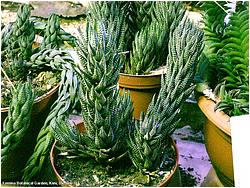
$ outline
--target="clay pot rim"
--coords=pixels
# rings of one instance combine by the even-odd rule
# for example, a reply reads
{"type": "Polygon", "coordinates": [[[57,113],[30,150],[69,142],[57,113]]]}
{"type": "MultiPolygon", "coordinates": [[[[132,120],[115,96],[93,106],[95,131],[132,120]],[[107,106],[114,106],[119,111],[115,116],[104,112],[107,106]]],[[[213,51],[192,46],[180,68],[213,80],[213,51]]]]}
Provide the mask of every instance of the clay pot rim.
{"type": "MultiPolygon", "coordinates": [[[[73,187],[73,185],[72,185],[69,183],[68,183],[61,177],[56,168],[54,162],[55,153],[54,152],[56,145],[58,141],[56,140],[55,140],[50,151],[50,162],[54,172],[56,175],[56,176],[58,180],[59,178],[62,183],[63,184],[67,185],[68,188],[68,186],[73,187]]],[[[60,182],[59,183],[60,185],[60,182]]]]}
{"type": "MultiPolygon", "coordinates": [[[[34,104],[38,103],[49,96],[50,96],[56,92],[60,85],[60,83],[58,83],[58,84],[46,93],[38,97],[34,100],[34,104]]],[[[9,108],[10,107],[3,107],[5,108],[1,108],[1,112],[8,112],[9,108]]]]}
{"type": "Polygon", "coordinates": [[[163,182],[158,185],[160,187],[164,187],[168,184],[168,180],[169,182],[173,176],[176,172],[179,164],[179,151],[175,142],[173,138],[169,136],[169,138],[170,138],[172,142],[172,147],[173,145],[176,155],[176,161],[174,167],[173,167],[171,172],[170,173],[168,177],[167,175],[167,179],[166,177],[163,182]]]}
{"type": "MultiPolygon", "coordinates": [[[[175,164],[170,172],[170,174],[158,185],[156,186],[160,187],[163,187],[167,185],[169,180],[171,180],[171,179],[176,172],[179,164],[179,152],[176,144],[173,138],[169,136],[172,142],[172,146],[174,146],[174,148],[176,155],[176,160],[175,164]]],[[[73,187],[74,187],[74,185],[66,182],[60,175],[56,169],[54,162],[54,152],[56,145],[58,141],[56,140],[55,140],[50,151],[50,159],[51,165],[55,174],[56,174],[57,178],[61,181],[63,185],[61,186],[73,187]]]]}
{"type": "Polygon", "coordinates": [[[123,73],[119,73],[120,76],[135,77],[141,78],[146,77],[156,77],[166,74],[164,73],[154,73],[143,75],[136,75],[123,73]]]}
{"type": "Polygon", "coordinates": [[[118,86],[122,88],[133,89],[139,90],[152,89],[156,89],[160,88],[161,84],[161,76],[164,74],[159,74],[141,75],[133,75],[121,73],[120,74],[118,82],[118,86]]]}
{"type": "Polygon", "coordinates": [[[229,116],[222,111],[216,110],[217,111],[212,110],[215,108],[216,103],[213,101],[208,99],[204,96],[200,96],[198,100],[198,105],[201,110],[208,119],[216,125],[216,127],[223,131],[226,134],[231,137],[231,131],[230,120],[230,116],[229,116]]]}

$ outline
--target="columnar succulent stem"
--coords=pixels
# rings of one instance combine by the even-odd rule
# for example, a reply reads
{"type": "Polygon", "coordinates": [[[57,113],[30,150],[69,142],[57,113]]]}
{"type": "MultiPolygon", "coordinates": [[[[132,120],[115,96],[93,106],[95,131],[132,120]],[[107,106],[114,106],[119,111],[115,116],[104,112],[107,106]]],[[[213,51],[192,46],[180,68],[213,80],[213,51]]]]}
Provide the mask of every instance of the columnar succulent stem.
{"type": "Polygon", "coordinates": [[[42,170],[46,165],[46,161],[49,157],[49,152],[53,142],[54,138],[54,133],[53,128],[57,126],[57,122],[63,118],[66,118],[69,114],[75,107],[78,102],[78,91],[79,83],[77,78],[70,64],[64,63],[64,69],[61,75],[61,83],[58,94],[58,98],[53,104],[50,109],[51,110],[46,119],[44,124],[39,133],[37,137],[37,142],[35,147],[34,152],[30,157],[26,164],[24,171],[23,180],[27,182],[34,180],[40,175],[42,170]]]}
{"type": "Polygon", "coordinates": [[[9,58],[13,60],[14,62],[23,61],[25,60],[28,61],[30,56],[32,53],[32,44],[35,36],[33,23],[29,21],[30,13],[30,9],[29,5],[25,4],[19,8],[17,14],[17,18],[15,22],[11,31],[12,32],[8,42],[9,46],[8,47],[8,54],[9,58]]]}
{"type": "Polygon", "coordinates": [[[140,120],[135,123],[135,131],[131,133],[128,143],[130,147],[130,157],[133,163],[138,169],[143,170],[143,169],[150,170],[158,168],[162,158],[162,148],[168,145],[166,137],[167,135],[171,135],[177,126],[180,119],[178,114],[182,105],[186,98],[190,95],[194,88],[192,84],[198,59],[203,49],[203,33],[196,28],[190,21],[184,19],[174,31],[170,34],[169,49],[166,66],[166,75],[162,76],[161,89],[158,96],[154,96],[145,115],[142,112],[140,120]]]}
{"type": "MultiPolygon", "coordinates": [[[[123,54],[119,54],[119,47],[117,46],[120,34],[117,32],[113,33],[114,26],[112,24],[106,27],[105,23],[99,20],[94,20],[88,19],[86,30],[79,38],[76,49],[80,58],[80,64],[73,64],[73,65],[80,82],[80,99],[84,124],[86,128],[86,133],[82,135],[66,123],[60,123],[55,127],[56,137],[68,150],[70,155],[75,155],[83,157],[93,157],[96,161],[104,163],[113,163],[123,158],[127,152],[126,142],[125,140],[128,130],[131,125],[132,115],[132,103],[129,97],[120,95],[117,89],[117,84],[120,70],[122,66],[120,58],[123,54]]],[[[116,26],[117,30],[119,30],[123,27],[123,22],[119,23],[119,19],[116,26]]]]}
{"type": "MultiPolygon", "coordinates": [[[[125,65],[125,73],[137,75],[147,74],[151,71],[156,69],[161,66],[165,63],[168,52],[169,33],[176,28],[181,20],[185,14],[186,10],[181,2],[136,2],[132,2],[130,6],[139,8],[139,12],[136,13],[136,15],[140,15],[138,19],[136,19],[135,23],[130,23],[132,25],[128,25],[130,29],[135,25],[138,26],[133,38],[132,47],[129,61],[125,65]]],[[[131,17],[135,16],[131,12],[131,17]]]]}
{"type": "Polygon", "coordinates": [[[31,117],[32,107],[34,100],[34,94],[32,90],[31,85],[30,83],[26,82],[26,83],[18,85],[17,89],[13,94],[12,102],[11,102],[9,110],[8,117],[5,119],[3,127],[3,131],[1,133],[1,162],[2,162],[7,159],[9,154],[18,147],[22,140],[29,127],[31,117]]]}
{"type": "Polygon", "coordinates": [[[52,13],[48,19],[48,22],[46,26],[46,29],[43,41],[40,47],[41,51],[43,49],[58,49],[63,42],[60,37],[60,26],[59,17],[57,15],[53,14],[52,13]]]}

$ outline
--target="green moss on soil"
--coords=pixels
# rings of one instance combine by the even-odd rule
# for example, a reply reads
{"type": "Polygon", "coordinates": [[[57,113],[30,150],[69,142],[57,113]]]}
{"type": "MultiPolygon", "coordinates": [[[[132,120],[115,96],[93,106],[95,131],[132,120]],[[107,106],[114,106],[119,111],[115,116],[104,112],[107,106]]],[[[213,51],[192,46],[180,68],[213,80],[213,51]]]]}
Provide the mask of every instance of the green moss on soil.
{"type": "MultiPolygon", "coordinates": [[[[32,81],[32,86],[35,93],[36,98],[41,96],[45,94],[57,85],[59,84],[61,77],[60,78],[60,73],[59,71],[57,72],[45,71],[38,74],[34,75],[34,79],[32,81]]],[[[11,92],[12,88],[12,87],[9,83],[5,78],[2,78],[1,83],[1,108],[8,107],[12,98],[11,92]]],[[[12,83],[16,88],[20,81],[13,81],[12,83]]]]}
{"type": "MultiPolygon", "coordinates": [[[[153,172],[140,172],[134,167],[130,161],[124,161],[120,163],[115,166],[102,165],[93,160],[89,159],[89,160],[85,159],[75,158],[67,158],[63,156],[58,155],[55,159],[55,165],[58,172],[65,181],[75,186],[94,187],[99,186],[135,186],[139,187],[146,186],[155,186],[159,185],[162,180],[169,175],[173,168],[173,164],[169,166],[162,170],[159,169],[153,172]]],[[[175,159],[174,156],[169,157],[175,159]]],[[[173,155],[175,155],[172,151],[173,155]]]]}

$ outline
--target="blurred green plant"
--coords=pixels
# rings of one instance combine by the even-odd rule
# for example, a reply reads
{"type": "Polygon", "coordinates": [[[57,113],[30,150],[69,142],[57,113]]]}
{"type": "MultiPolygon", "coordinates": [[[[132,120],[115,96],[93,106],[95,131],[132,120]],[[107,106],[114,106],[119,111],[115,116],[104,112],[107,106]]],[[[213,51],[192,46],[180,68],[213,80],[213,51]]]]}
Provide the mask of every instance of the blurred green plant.
{"type": "Polygon", "coordinates": [[[210,88],[214,89],[214,93],[218,98],[216,108],[223,111],[230,116],[245,114],[249,114],[249,11],[249,6],[248,2],[235,2],[235,4],[224,2],[205,2],[201,5],[204,10],[204,20],[205,26],[204,30],[205,34],[205,40],[206,44],[203,57],[199,66],[197,79],[198,81],[197,90],[202,93],[204,89],[208,90],[210,88]]]}

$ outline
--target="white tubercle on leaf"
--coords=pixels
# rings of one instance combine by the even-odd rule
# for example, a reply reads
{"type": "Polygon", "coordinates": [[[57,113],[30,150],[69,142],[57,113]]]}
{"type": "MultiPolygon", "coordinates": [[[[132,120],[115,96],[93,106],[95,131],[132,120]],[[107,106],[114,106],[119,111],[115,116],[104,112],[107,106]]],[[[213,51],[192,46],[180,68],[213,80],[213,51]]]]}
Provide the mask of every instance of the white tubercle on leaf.
{"type": "Polygon", "coordinates": [[[203,94],[209,99],[214,100],[212,101],[216,101],[216,97],[214,93],[213,94],[212,89],[205,89],[204,91],[203,89],[203,94]]]}

